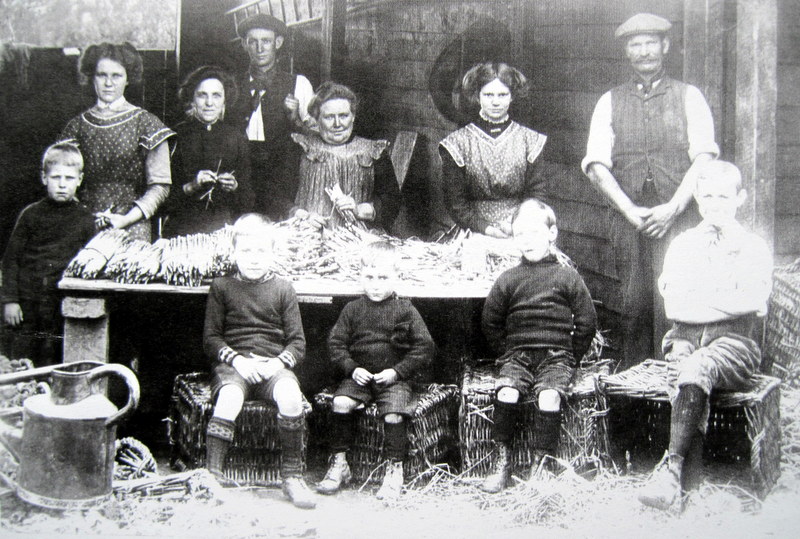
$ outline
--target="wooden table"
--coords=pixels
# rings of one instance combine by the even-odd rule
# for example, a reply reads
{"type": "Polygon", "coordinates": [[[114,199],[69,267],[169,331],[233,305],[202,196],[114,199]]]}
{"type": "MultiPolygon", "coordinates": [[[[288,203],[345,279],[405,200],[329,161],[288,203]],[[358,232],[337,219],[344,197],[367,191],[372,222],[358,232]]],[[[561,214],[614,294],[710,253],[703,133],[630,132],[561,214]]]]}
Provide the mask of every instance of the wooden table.
{"type": "MultiPolygon", "coordinates": [[[[170,294],[203,295],[208,294],[209,286],[193,287],[169,285],[163,283],[141,284],[125,284],[107,280],[87,280],[72,278],[64,278],[59,283],[59,289],[66,293],[62,303],[62,310],[65,320],[64,343],[64,362],[80,360],[108,361],[109,341],[109,305],[106,299],[113,294],[170,294]]],[[[456,282],[449,286],[438,283],[428,284],[403,280],[397,287],[397,294],[413,299],[438,299],[468,302],[485,298],[492,285],[490,281],[477,280],[456,282]]],[[[361,294],[361,285],[356,281],[344,281],[321,278],[303,278],[292,281],[301,303],[330,303],[337,297],[353,297],[361,294]]]]}

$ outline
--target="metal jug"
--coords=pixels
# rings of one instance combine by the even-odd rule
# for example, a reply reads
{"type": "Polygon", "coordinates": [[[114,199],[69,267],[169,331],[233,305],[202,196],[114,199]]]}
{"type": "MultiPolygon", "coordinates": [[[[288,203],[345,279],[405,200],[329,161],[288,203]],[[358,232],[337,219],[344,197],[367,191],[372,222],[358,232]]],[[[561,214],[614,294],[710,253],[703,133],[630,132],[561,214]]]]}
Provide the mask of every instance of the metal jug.
{"type": "MultiPolygon", "coordinates": [[[[32,504],[55,509],[81,509],[90,507],[111,497],[115,450],[116,424],[136,409],[139,399],[139,384],[133,372],[122,365],[83,361],[27,371],[28,379],[50,374],[51,380],[50,393],[31,396],[24,401],[22,447],[17,478],[17,495],[32,504]],[[105,378],[111,375],[120,376],[128,387],[128,401],[120,410],[105,397],[105,378]]],[[[0,384],[21,381],[26,373],[0,376],[0,384]]]]}

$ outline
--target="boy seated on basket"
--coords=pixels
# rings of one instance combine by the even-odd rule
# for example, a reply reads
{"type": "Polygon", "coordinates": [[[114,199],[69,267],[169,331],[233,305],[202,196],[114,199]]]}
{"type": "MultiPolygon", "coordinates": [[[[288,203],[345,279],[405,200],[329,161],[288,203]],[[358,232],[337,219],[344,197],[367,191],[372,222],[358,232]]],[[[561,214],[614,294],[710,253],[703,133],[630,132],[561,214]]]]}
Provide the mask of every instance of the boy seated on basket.
{"type": "Polygon", "coordinates": [[[510,443],[516,431],[521,397],[534,396],[538,405],[535,411],[533,444],[534,450],[533,470],[537,469],[546,455],[554,455],[559,440],[561,417],[561,402],[572,379],[578,362],[588,350],[596,331],[596,312],[589,292],[582,278],[574,268],[560,262],[555,255],[555,241],[558,233],[555,214],[549,206],[536,199],[528,199],[522,203],[512,219],[513,237],[522,254],[521,264],[500,274],[486,299],[482,315],[482,329],[491,347],[501,355],[496,361],[497,374],[493,434],[495,445],[491,470],[481,487],[485,492],[496,493],[508,486],[510,475],[510,443]]]}
{"type": "Polygon", "coordinates": [[[704,438],[709,415],[711,390],[747,390],[760,365],[761,353],[755,338],[760,316],[765,314],[771,288],[772,258],[764,240],[743,228],[736,220],[736,212],[746,199],[738,167],[725,161],[714,161],[704,165],[697,173],[694,196],[703,220],[698,226],[683,233],[674,239],[667,251],[659,286],[672,327],[664,337],[662,347],[668,364],[669,392],[672,405],[667,465],[655,472],[650,483],[640,492],[639,499],[643,504],[666,510],[681,501],[681,493],[697,486],[700,476],[704,438]]]}
{"type": "Polygon", "coordinates": [[[95,233],[94,218],[89,210],[80,204],[75,195],[83,179],[83,157],[77,145],[63,141],[47,148],[42,157],[41,183],[46,187],[46,197],[24,208],[17,219],[2,260],[2,287],[0,291],[0,301],[3,306],[3,323],[11,328],[11,359],[29,358],[39,367],[59,363],[61,359],[59,337],[63,332],[63,319],[60,312],[60,298],[57,292],[57,283],[70,261],[95,233]]]}
{"type": "Polygon", "coordinates": [[[329,494],[337,492],[352,477],[345,455],[352,445],[354,434],[354,409],[376,400],[379,413],[384,422],[384,449],[387,466],[382,485],[377,494],[378,499],[392,499],[398,496],[403,484],[403,463],[408,447],[407,428],[408,418],[412,412],[413,392],[408,380],[416,373],[431,362],[434,354],[434,343],[422,318],[409,300],[398,297],[394,290],[398,276],[396,249],[389,242],[373,242],[363,251],[360,276],[364,295],[345,306],[331,331],[328,341],[331,360],[346,376],[334,393],[330,446],[332,453],[329,469],[317,488],[320,493],[329,494]]]}
{"type": "Polygon", "coordinates": [[[234,225],[233,254],[236,270],[234,275],[217,278],[211,284],[207,305],[204,330],[204,351],[213,363],[212,397],[217,400],[207,430],[207,468],[224,482],[223,465],[234,434],[234,423],[247,397],[273,401],[278,407],[277,421],[282,455],[280,469],[284,492],[296,507],[313,508],[316,504],[315,497],[302,477],[304,436],[304,399],[293,369],[304,357],[305,339],[296,295],[291,283],[273,274],[270,268],[274,232],[268,220],[259,214],[248,214],[239,218],[234,225]]]}

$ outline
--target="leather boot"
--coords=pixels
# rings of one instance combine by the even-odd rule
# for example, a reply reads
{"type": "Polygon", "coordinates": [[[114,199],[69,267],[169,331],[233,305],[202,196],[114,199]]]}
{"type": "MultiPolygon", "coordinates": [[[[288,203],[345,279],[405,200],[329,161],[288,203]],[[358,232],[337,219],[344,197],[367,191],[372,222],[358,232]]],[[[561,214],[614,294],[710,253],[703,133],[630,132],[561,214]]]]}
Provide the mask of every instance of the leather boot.
{"type": "Polygon", "coordinates": [[[482,483],[481,488],[484,492],[491,493],[497,493],[507,487],[510,479],[510,447],[505,443],[496,441],[493,453],[493,460],[491,469],[489,474],[482,483]]]}
{"type": "Polygon", "coordinates": [[[377,499],[382,500],[392,500],[397,499],[400,495],[404,480],[403,461],[390,461],[387,466],[381,487],[376,494],[377,499]]]}
{"type": "Polygon", "coordinates": [[[232,421],[214,416],[212,416],[208,424],[206,432],[206,467],[219,482],[225,486],[231,483],[224,475],[223,471],[226,457],[234,436],[234,429],[235,425],[232,421]]]}
{"type": "Polygon", "coordinates": [[[339,491],[342,486],[350,482],[352,478],[351,471],[344,452],[340,452],[331,456],[329,467],[323,480],[317,485],[316,490],[323,494],[333,494],[339,491]]]}
{"type": "Polygon", "coordinates": [[[661,467],[654,472],[651,478],[648,482],[640,491],[638,498],[640,502],[644,505],[666,511],[681,500],[681,480],[684,458],[678,455],[671,454],[668,458],[666,465],[661,467]]]}
{"type": "Polygon", "coordinates": [[[305,416],[289,417],[278,414],[278,429],[281,445],[281,464],[280,469],[282,480],[282,489],[285,494],[297,508],[310,509],[316,507],[316,497],[306,483],[302,475],[303,468],[305,441],[305,416]]]}

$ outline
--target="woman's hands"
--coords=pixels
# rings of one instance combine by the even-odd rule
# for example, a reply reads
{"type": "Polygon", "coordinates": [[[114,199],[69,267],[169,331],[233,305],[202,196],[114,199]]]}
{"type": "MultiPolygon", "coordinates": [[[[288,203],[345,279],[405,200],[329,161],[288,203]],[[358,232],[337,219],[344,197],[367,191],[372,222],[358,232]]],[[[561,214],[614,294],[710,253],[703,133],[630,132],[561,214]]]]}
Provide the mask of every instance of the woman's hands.
{"type": "Polygon", "coordinates": [[[352,212],[355,217],[360,220],[374,220],[375,216],[375,210],[373,204],[368,202],[360,203],[357,204],[352,196],[342,194],[333,199],[333,202],[338,212],[344,214],[348,211],[352,212]]]}
{"type": "Polygon", "coordinates": [[[326,219],[320,215],[315,213],[308,212],[306,209],[299,208],[295,211],[294,216],[295,218],[306,221],[316,229],[320,229],[326,224],[326,219]]]}
{"type": "Polygon", "coordinates": [[[113,213],[113,206],[104,212],[95,213],[95,223],[98,228],[112,228],[119,229],[126,228],[144,218],[144,214],[138,206],[134,205],[125,215],[121,214],[113,213]]]}
{"type": "Polygon", "coordinates": [[[201,193],[206,193],[217,185],[225,192],[234,192],[238,187],[238,183],[232,172],[224,172],[218,174],[209,170],[200,170],[193,181],[184,184],[183,189],[186,194],[192,196],[201,193]]]}
{"type": "Polygon", "coordinates": [[[228,172],[224,172],[217,176],[217,182],[222,190],[227,192],[231,192],[235,191],[238,187],[238,183],[236,179],[233,174],[228,172]]]}
{"type": "Polygon", "coordinates": [[[510,224],[504,223],[498,223],[500,224],[488,225],[485,230],[484,234],[491,237],[501,239],[506,239],[511,237],[512,235],[510,224]]]}

